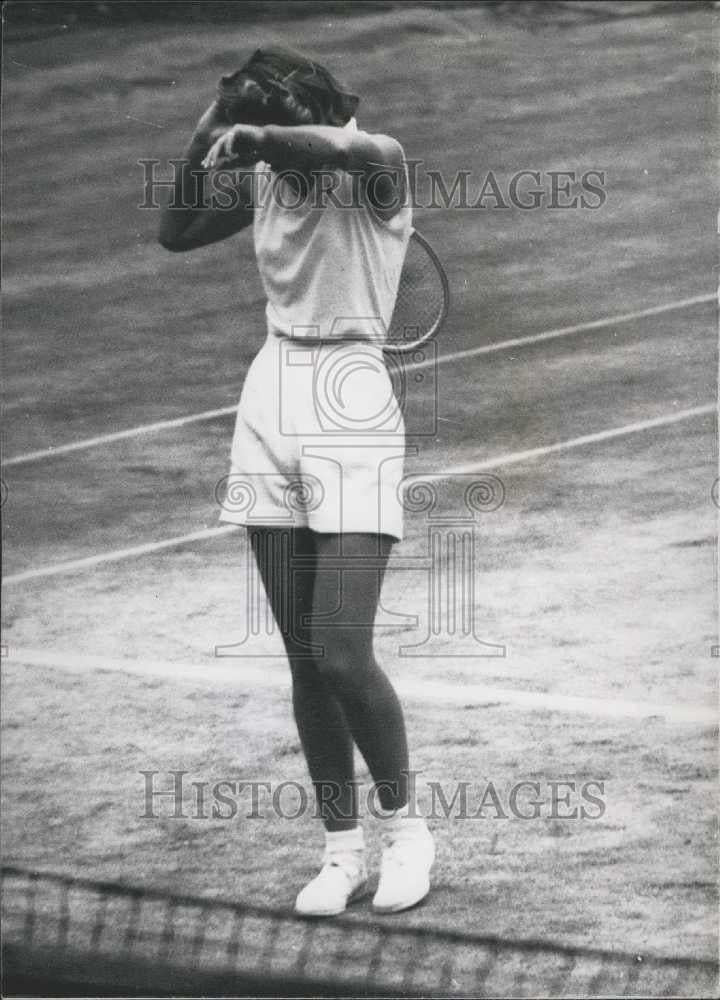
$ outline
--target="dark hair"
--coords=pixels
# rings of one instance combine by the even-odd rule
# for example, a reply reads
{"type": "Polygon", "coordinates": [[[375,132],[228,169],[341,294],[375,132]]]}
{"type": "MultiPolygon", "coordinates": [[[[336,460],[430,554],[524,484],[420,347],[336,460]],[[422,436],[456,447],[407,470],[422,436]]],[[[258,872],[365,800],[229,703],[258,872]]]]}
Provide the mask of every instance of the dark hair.
{"type": "Polygon", "coordinates": [[[359,103],[359,98],[344,89],[326,68],[312,60],[291,51],[277,47],[270,47],[257,50],[244,66],[236,73],[223,77],[218,89],[220,102],[230,121],[248,121],[259,124],[278,124],[282,125],[324,123],[340,126],[346,124],[354,113],[359,103]]]}

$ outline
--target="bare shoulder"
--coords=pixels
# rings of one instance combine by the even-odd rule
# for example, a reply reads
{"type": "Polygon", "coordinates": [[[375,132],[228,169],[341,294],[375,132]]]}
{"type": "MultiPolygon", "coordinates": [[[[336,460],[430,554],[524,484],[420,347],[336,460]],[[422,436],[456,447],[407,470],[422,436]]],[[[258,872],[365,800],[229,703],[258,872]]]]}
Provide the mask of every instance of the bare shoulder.
{"type": "Polygon", "coordinates": [[[359,131],[351,134],[351,142],[368,165],[376,168],[381,166],[390,169],[398,169],[403,166],[405,157],[403,148],[397,139],[384,133],[370,133],[359,131]]]}
{"type": "Polygon", "coordinates": [[[368,202],[379,220],[388,221],[398,213],[405,203],[407,188],[404,150],[398,140],[384,133],[354,132],[351,138],[357,143],[355,147],[354,164],[362,169],[364,174],[364,186],[368,202]]]}

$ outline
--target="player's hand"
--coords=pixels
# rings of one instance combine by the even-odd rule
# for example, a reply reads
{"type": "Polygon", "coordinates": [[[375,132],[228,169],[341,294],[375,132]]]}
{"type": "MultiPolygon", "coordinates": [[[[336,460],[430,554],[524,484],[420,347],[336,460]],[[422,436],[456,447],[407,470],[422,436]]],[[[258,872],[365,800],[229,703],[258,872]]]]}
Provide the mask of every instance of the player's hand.
{"type": "Polygon", "coordinates": [[[263,134],[263,129],[257,126],[245,124],[236,124],[227,130],[213,143],[202,164],[204,168],[209,169],[247,167],[256,163],[261,157],[260,152],[263,134]]]}
{"type": "Polygon", "coordinates": [[[199,151],[207,152],[214,141],[230,127],[231,123],[227,117],[225,111],[219,101],[214,101],[206,110],[199,120],[194,130],[191,143],[193,147],[199,151]]]}

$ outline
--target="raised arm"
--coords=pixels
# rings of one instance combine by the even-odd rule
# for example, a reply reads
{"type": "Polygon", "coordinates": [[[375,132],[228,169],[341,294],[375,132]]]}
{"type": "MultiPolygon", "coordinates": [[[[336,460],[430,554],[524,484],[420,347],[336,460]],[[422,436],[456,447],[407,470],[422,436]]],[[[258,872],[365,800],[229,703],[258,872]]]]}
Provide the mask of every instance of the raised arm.
{"type": "Polygon", "coordinates": [[[213,204],[207,183],[208,171],[203,165],[203,161],[215,141],[227,132],[228,124],[218,104],[214,103],[202,116],[192,137],[182,165],[176,173],[175,189],[167,205],[162,209],[158,237],[160,244],[169,251],[178,252],[189,251],[224,239],[247,227],[252,221],[252,183],[249,177],[241,177],[223,186],[222,196],[215,199],[218,204],[213,204]]]}
{"type": "Polygon", "coordinates": [[[291,126],[287,127],[273,125],[257,126],[240,124],[231,126],[214,144],[202,163],[211,169],[247,166],[259,160],[267,162],[275,169],[305,169],[338,168],[362,175],[370,204],[382,218],[391,218],[403,206],[406,190],[406,176],[403,150],[398,141],[384,134],[372,134],[326,125],[291,126]]]}

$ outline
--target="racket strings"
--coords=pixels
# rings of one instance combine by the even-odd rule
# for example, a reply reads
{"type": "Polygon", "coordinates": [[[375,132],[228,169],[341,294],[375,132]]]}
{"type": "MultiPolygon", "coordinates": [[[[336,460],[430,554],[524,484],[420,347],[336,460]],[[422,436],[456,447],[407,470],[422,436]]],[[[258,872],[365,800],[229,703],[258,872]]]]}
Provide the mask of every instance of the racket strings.
{"type": "Polygon", "coordinates": [[[387,346],[410,346],[431,336],[440,326],[447,308],[447,291],[437,263],[419,238],[414,233],[409,244],[400,279],[394,310],[387,337],[387,346]]]}

